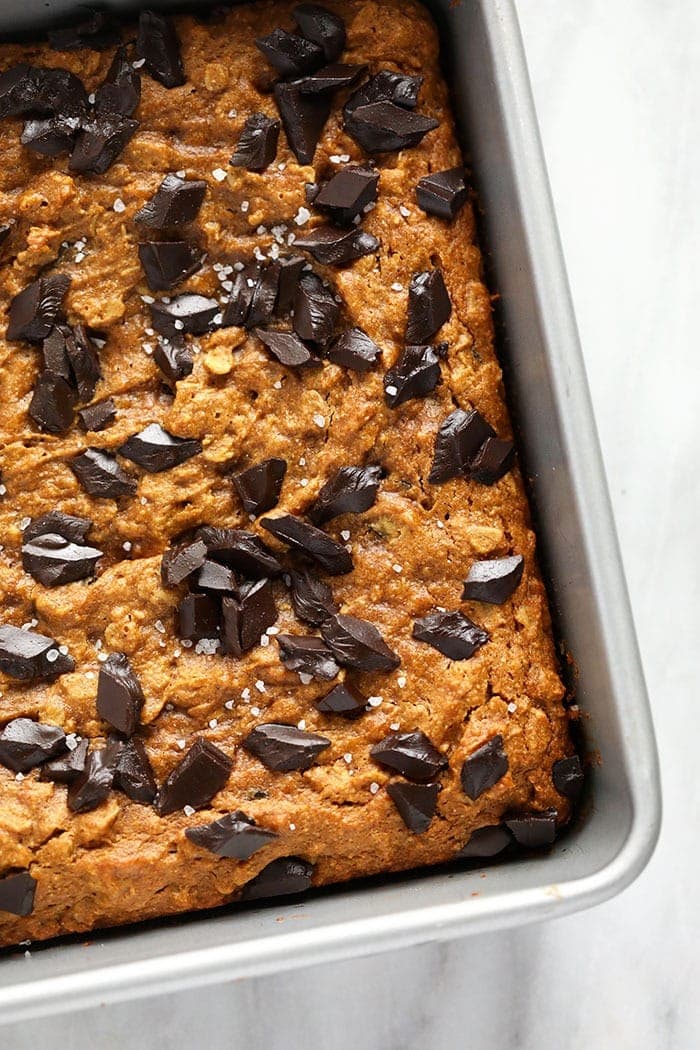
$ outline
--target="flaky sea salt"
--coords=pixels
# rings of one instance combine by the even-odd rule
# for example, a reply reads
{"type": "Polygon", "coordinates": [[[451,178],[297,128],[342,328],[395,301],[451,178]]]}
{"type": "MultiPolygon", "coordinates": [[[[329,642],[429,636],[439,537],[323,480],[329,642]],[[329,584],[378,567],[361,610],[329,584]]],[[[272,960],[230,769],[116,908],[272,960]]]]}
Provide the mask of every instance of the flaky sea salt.
{"type": "Polygon", "coordinates": [[[370,792],[374,795],[379,791],[379,784],[375,782],[372,782],[369,788],[370,792]]]}
{"type": "Polygon", "coordinates": [[[224,169],[220,168],[216,168],[212,170],[212,177],[218,182],[223,182],[226,178],[227,173],[224,169]]]}
{"type": "Polygon", "coordinates": [[[326,424],[326,420],[324,416],[319,413],[315,413],[312,417],[314,424],[320,428],[324,428],[326,424]]]}
{"type": "Polygon", "coordinates": [[[117,213],[123,213],[126,208],[124,201],[118,196],[113,203],[113,210],[117,213]]]}

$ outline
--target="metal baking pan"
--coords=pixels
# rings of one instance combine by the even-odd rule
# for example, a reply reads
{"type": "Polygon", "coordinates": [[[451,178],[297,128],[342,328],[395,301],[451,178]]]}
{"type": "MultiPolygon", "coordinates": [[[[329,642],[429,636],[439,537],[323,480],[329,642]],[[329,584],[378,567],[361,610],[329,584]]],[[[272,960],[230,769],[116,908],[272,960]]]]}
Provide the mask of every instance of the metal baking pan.
{"type": "MultiPolygon", "coordinates": [[[[540,550],[559,635],[576,662],[576,700],[584,713],[585,746],[600,757],[590,773],[589,796],[580,819],[546,855],[516,858],[485,870],[440,869],[363,884],[352,883],[310,896],[304,903],[217,911],[199,917],[121,930],[80,943],[60,944],[0,957],[0,1037],[16,1021],[323,962],[554,917],[593,905],[621,891],[640,873],[653,851],[660,824],[660,790],[652,725],[545,169],[516,15],[511,0],[433,0],[428,4],[441,28],[444,58],[463,138],[483,208],[482,242],[500,300],[501,352],[539,530],[540,550]]],[[[0,0],[0,32],[39,25],[74,6],[69,0],[25,0],[22,5],[0,0]]]]}

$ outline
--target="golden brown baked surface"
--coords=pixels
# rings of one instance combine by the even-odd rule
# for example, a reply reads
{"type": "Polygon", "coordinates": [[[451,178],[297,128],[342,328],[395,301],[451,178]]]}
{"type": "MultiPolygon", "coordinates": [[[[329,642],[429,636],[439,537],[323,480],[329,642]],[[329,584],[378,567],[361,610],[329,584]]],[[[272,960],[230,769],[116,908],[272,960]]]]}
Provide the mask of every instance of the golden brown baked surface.
{"type": "MultiPolygon", "coordinates": [[[[445,861],[455,856],[477,828],[498,824],[506,813],[556,811],[559,824],[569,819],[570,802],[552,785],[552,764],[572,751],[524,489],[517,466],[491,486],[461,476],[436,485],[428,482],[437,428],[456,407],[476,407],[502,438],[511,432],[494,348],[491,309],[468,203],[451,222],[426,214],[416,204],[417,179],[461,164],[432,23],[418,4],[401,0],[327,0],[346,23],[348,39],[342,61],[424,76],[418,110],[440,121],[416,147],[375,157],[380,176],[377,206],[363,217],[361,228],[380,240],[380,249],[343,267],[313,265],[342,298],[340,327],[361,326],[381,349],[381,361],[365,374],[325,361],[318,369],[290,369],[273,358],[253,332],[233,326],[195,337],[194,371],[168,389],[153,358],[149,296],[137,248],[145,233],[133,218],[170,172],[206,181],[206,197],[187,236],[208,253],[204,266],[174,291],[227,296],[215,266],[254,262],[254,252],[292,255],[289,237],[327,221],[307,200],[304,184],[324,182],[349,160],[363,165],[369,158],[342,126],[342,104],[352,89],[337,94],[311,166],[298,164],[282,131],[275,161],[261,174],[228,164],[246,119],[258,111],[277,119],[270,67],[253,42],[277,27],[293,29],[291,2],[241,6],[218,22],[176,17],[187,83],[169,90],[143,71],[137,132],[103,175],[72,175],[65,157],[43,158],[20,144],[21,119],[0,120],[0,224],[12,224],[0,253],[0,331],[5,332],[9,301],[38,277],[61,272],[72,279],[64,303],[66,318],[106,334],[95,401],[113,397],[117,418],[104,430],[87,434],[75,423],[61,436],[40,431],[27,414],[40,363],[40,349],[28,341],[0,339],[0,622],[30,625],[68,648],[76,669],[51,680],[21,681],[0,672],[0,726],[22,716],[60,727],[102,748],[111,727],[96,714],[97,679],[105,653],[125,652],[145,696],[138,730],[160,786],[198,736],[206,738],[233,760],[227,783],[200,811],[165,815],[115,789],[92,811],[71,812],[66,786],[0,766],[0,879],[28,870],[37,883],[33,911],[24,917],[0,910],[0,945],[226,903],[275,857],[300,857],[313,865],[313,885],[445,861]],[[385,474],[373,507],[326,522],[323,530],[352,550],[353,572],[325,578],[343,612],[374,623],[402,664],[390,672],[342,671],[334,681],[306,681],[282,664],[275,635],[238,658],[184,646],[176,631],[176,610],[188,587],[161,584],[161,557],[171,541],[205,524],[252,530],[290,567],[288,550],[245,512],[230,474],[274,456],[288,463],[279,503],[267,516],[306,515],[324,483],[342,466],[380,463],[385,474]],[[448,346],[437,388],[394,409],[386,405],[382,378],[404,347],[409,282],[415,273],[440,268],[452,303],[452,315],[438,335],[448,346]],[[88,446],[113,450],[154,421],[176,436],[199,439],[202,453],[159,474],[119,461],[139,481],[136,494],[115,500],[89,496],[66,463],[88,446]],[[89,543],[104,552],[94,579],[47,588],[22,569],[22,528],[54,509],[91,520],[89,543]],[[405,779],[371,758],[369,749],[391,733],[421,730],[444,757],[436,814],[422,834],[409,830],[385,788],[405,779]],[[258,724],[300,724],[331,741],[306,771],[271,771],[240,743],[258,724]],[[221,857],[191,842],[184,831],[239,810],[277,835],[246,860],[221,857]],[[469,660],[452,660],[412,635],[413,621],[438,609],[461,610],[490,636],[469,660]],[[462,582],[475,560],[523,555],[524,579],[503,605],[461,600],[462,582]],[[508,771],[474,801],[465,794],[460,775],[466,757],[500,734],[508,771]],[[354,721],[317,711],[313,703],[345,678],[374,703],[354,721]]],[[[41,44],[0,45],[0,70],[20,62],[71,69],[93,93],[110,65],[115,49],[60,52],[41,44]]],[[[281,633],[319,633],[295,616],[283,578],[273,581],[281,633]]]]}

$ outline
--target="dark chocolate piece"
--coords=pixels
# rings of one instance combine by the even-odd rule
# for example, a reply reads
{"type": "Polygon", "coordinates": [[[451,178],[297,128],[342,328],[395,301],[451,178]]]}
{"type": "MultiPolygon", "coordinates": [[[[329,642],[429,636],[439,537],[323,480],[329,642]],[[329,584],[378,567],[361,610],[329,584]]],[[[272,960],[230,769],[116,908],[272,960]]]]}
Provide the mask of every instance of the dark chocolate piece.
{"type": "Polygon", "coordinates": [[[42,341],[41,352],[45,369],[62,377],[70,386],[75,386],[73,372],[68,354],[68,343],[72,338],[72,331],[67,325],[57,324],[51,330],[48,336],[42,341]]]}
{"type": "Polygon", "coordinates": [[[13,771],[25,773],[36,766],[55,757],[67,749],[65,732],[59,726],[41,723],[28,718],[21,717],[8,722],[0,733],[0,763],[13,771]]]}
{"type": "Polygon", "coordinates": [[[356,217],[362,215],[366,206],[378,198],[379,171],[357,166],[349,166],[336,173],[320,191],[314,199],[314,206],[329,213],[333,221],[339,225],[351,225],[356,217]]]}
{"type": "Polygon", "coordinates": [[[353,571],[352,557],[345,547],[321,530],[292,515],[287,514],[276,518],[261,518],[261,525],[280,540],[294,549],[298,550],[315,560],[331,575],[339,575],[353,571]]]}
{"type": "Polygon", "coordinates": [[[469,471],[469,477],[473,480],[485,485],[492,485],[512,469],[515,461],[515,450],[512,441],[490,436],[482,446],[470,464],[469,471]]]}
{"type": "Polygon", "coordinates": [[[334,62],[339,58],[346,46],[346,32],[343,20],[323,6],[309,3],[296,5],[291,13],[302,35],[319,46],[322,50],[326,62],[334,62]]]}
{"type": "Polygon", "coordinates": [[[59,375],[46,369],[38,376],[28,408],[28,413],[40,431],[57,435],[65,434],[73,424],[76,401],[76,395],[70,384],[59,375]]]}
{"type": "Polygon", "coordinates": [[[462,787],[466,795],[475,802],[483,793],[495,785],[507,772],[509,768],[508,758],[503,748],[503,739],[500,734],[493,737],[484,744],[475,749],[464,762],[461,771],[461,779],[462,787]]]}
{"type": "Polygon", "coordinates": [[[276,158],[280,128],[280,122],[269,117],[265,113],[253,113],[247,118],[239,139],[234,153],[230,160],[230,164],[235,167],[243,167],[252,172],[263,172],[276,158]]]}
{"type": "Polygon", "coordinates": [[[49,44],[52,49],[59,51],[70,51],[88,49],[102,51],[120,43],[120,34],[118,25],[112,20],[109,14],[101,10],[91,10],[86,17],[73,25],[49,30],[48,35],[49,44]]]}
{"type": "Polygon", "coordinates": [[[180,49],[180,44],[172,21],[165,16],[155,12],[146,10],[140,13],[138,31],[136,42],[136,53],[145,60],[145,68],[153,78],[169,89],[185,84],[186,80],[180,49]]]}
{"type": "Polygon", "coordinates": [[[287,669],[311,676],[324,681],[331,681],[339,674],[340,668],[327,644],[320,637],[302,635],[281,634],[276,637],[279,644],[281,661],[287,669]]]}
{"type": "Polygon", "coordinates": [[[456,855],[456,859],[472,859],[493,857],[503,851],[512,842],[512,836],[506,827],[502,825],[488,825],[474,831],[469,840],[456,855]]]}
{"type": "Polygon", "coordinates": [[[327,265],[340,266],[375,252],[379,248],[380,242],[376,237],[358,228],[345,230],[330,226],[319,226],[305,236],[296,236],[295,247],[308,251],[320,264],[327,265]]]}
{"type": "Polygon", "coordinates": [[[122,469],[112,453],[96,448],[90,447],[67,463],[86,492],[95,497],[116,499],[122,496],[135,494],[137,487],[137,480],[122,469]]]}
{"type": "Polygon", "coordinates": [[[228,302],[223,312],[222,326],[249,327],[249,315],[261,273],[261,268],[256,264],[250,264],[234,275],[228,302]]]}
{"type": "Polygon", "coordinates": [[[255,333],[265,346],[280,363],[288,367],[301,368],[316,368],[321,367],[321,361],[311,353],[301,340],[294,333],[256,328],[255,333]]]}
{"type": "Polygon", "coordinates": [[[23,531],[23,542],[26,543],[48,533],[55,533],[76,544],[84,544],[87,534],[93,523],[88,519],[65,514],[59,511],[52,511],[31,520],[23,531]]]}
{"type": "Polygon", "coordinates": [[[264,867],[260,872],[242,888],[241,899],[245,901],[270,898],[281,896],[298,894],[308,889],[311,885],[314,867],[310,862],[295,856],[277,858],[264,867]]]}
{"type": "Polygon", "coordinates": [[[232,761],[224,752],[203,737],[198,737],[189,750],[172,771],[160,789],[156,803],[156,808],[162,817],[188,805],[195,809],[200,809],[207,805],[226,784],[232,768],[232,761]]]}
{"type": "Polygon", "coordinates": [[[167,303],[160,301],[150,304],[150,309],[153,328],[170,340],[177,339],[179,333],[201,335],[211,330],[213,319],[220,311],[220,306],[217,300],[194,293],[184,293],[177,296],[167,303]]]}
{"type": "Polygon", "coordinates": [[[197,642],[203,639],[217,639],[220,632],[220,610],[218,602],[207,594],[187,594],[177,609],[178,623],[177,635],[182,639],[197,642]]]}
{"type": "Polygon", "coordinates": [[[353,93],[347,101],[344,108],[347,114],[362,106],[366,106],[378,102],[389,102],[406,109],[415,109],[418,101],[418,95],[424,79],[423,76],[397,73],[390,70],[384,69],[373,76],[353,93]]]}
{"type": "Polygon", "coordinates": [[[13,223],[12,222],[0,224],[0,246],[2,246],[8,238],[11,232],[13,223]]]}
{"type": "Polygon", "coordinates": [[[339,313],[339,306],[333,293],[315,273],[304,273],[299,280],[294,301],[294,330],[301,339],[313,342],[324,342],[331,338],[339,313]]]}
{"type": "Polygon", "coordinates": [[[24,542],[22,546],[22,562],[24,570],[44,586],[51,587],[89,578],[94,575],[97,562],[104,552],[99,549],[74,543],[55,533],[45,533],[35,539],[24,542]]]}
{"type": "Polygon", "coordinates": [[[155,194],[135,215],[135,221],[154,229],[171,229],[187,225],[196,219],[204,199],[206,191],[206,183],[202,180],[187,180],[171,173],[165,177],[155,194]]]}
{"type": "Polygon", "coordinates": [[[299,571],[291,571],[291,596],[293,609],[298,618],[313,625],[318,626],[339,610],[338,604],[334,601],[331,589],[327,583],[316,576],[306,568],[299,571]]]}
{"type": "Polygon", "coordinates": [[[192,827],[185,830],[186,837],[196,845],[218,856],[242,860],[247,860],[262,848],[275,840],[279,836],[276,832],[257,825],[255,820],[238,809],[209,824],[192,827]]]}
{"type": "Polygon", "coordinates": [[[322,65],[325,58],[323,50],[312,41],[277,27],[269,35],[255,40],[255,44],[273,67],[285,78],[301,77],[322,65]]]}
{"type": "Polygon", "coordinates": [[[42,764],[39,771],[39,779],[43,781],[50,781],[63,784],[71,784],[84,770],[87,757],[89,742],[87,738],[82,738],[72,750],[66,750],[64,754],[52,760],[42,764]]]}
{"type": "Polygon", "coordinates": [[[78,410],[78,416],[79,424],[85,432],[99,432],[105,429],[113,423],[116,417],[116,407],[112,398],[107,398],[78,410]]]}
{"type": "Polygon", "coordinates": [[[275,310],[278,294],[279,269],[276,262],[262,267],[254,288],[246,321],[246,326],[250,328],[267,323],[271,318],[275,310]]]}
{"type": "Polygon", "coordinates": [[[322,635],[340,664],[361,671],[390,671],[400,666],[401,660],[387,645],[376,627],[367,621],[350,615],[336,614],[322,622],[320,629],[322,635]]]}
{"type": "Polygon", "coordinates": [[[156,473],[171,469],[185,462],[202,451],[202,444],[198,439],[183,438],[173,435],[164,429],[160,424],[152,423],[139,433],[131,436],[119,449],[120,454],[149,472],[156,473]]]}
{"type": "Polygon", "coordinates": [[[26,681],[37,679],[50,679],[74,670],[76,662],[68,655],[60,652],[58,642],[33,630],[24,630],[8,624],[0,624],[0,671],[15,679],[26,681]]]}
{"type": "Polygon", "coordinates": [[[288,83],[276,83],[274,90],[275,99],[290,148],[300,165],[312,165],[317,145],[329,115],[331,107],[330,96],[323,94],[308,95],[303,93],[297,85],[288,83]]]}
{"type": "Polygon", "coordinates": [[[435,779],[448,765],[447,759],[421,730],[410,732],[398,732],[390,734],[370,749],[370,756],[381,765],[415,782],[426,783],[435,779]]]}
{"type": "Polygon", "coordinates": [[[6,337],[9,340],[25,339],[33,342],[40,342],[48,336],[59,317],[64,297],[70,285],[70,278],[63,274],[54,274],[34,281],[12,299],[9,306],[9,316],[6,337]]]}
{"type": "Polygon", "coordinates": [[[172,384],[187,377],[192,373],[194,365],[194,358],[191,348],[178,340],[171,341],[166,339],[158,342],[153,354],[154,361],[167,380],[172,384]]]}
{"type": "Polygon", "coordinates": [[[468,189],[464,167],[459,166],[445,171],[428,174],[420,179],[416,188],[416,196],[419,207],[428,214],[434,215],[447,220],[453,220],[468,198],[468,189]]]}
{"type": "Polygon", "coordinates": [[[350,513],[359,514],[374,506],[382,477],[382,468],[376,465],[362,467],[349,466],[340,468],[322,487],[308,515],[315,525],[320,525],[340,515],[350,513]]]}
{"type": "Polygon", "coordinates": [[[336,714],[347,719],[355,719],[363,713],[367,704],[367,699],[350,683],[346,681],[337,684],[329,693],[315,701],[315,706],[318,711],[328,714],[336,714]]]}
{"type": "Polygon", "coordinates": [[[303,771],[309,769],[315,762],[319,754],[331,745],[331,741],[324,736],[301,730],[294,726],[282,724],[269,723],[258,725],[242,742],[242,746],[269,769],[275,771],[303,771]]]}
{"type": "Polygon", "coordinates": [[[41,155],[53,158],[72,151],[76,136],[81,126],[81,119],[77,116],[66,116],[61,114],[48,117],[28,120],[25,124],[19,141],[29,149],[41,155]]]}
{"type": "Polygon", "coordinates": [[[512,833],[515,840],[518,844],[526,848],[535,848],[552,844],[555,840],[557,829],[557,810],[549,809],[542,812],[524,813],[516,813],[504,816],[504,823],[512,833]]]}
{"type": "Polygon", "coordinates": [[[119,742],[111,741],[102,749],[91,752],[87,757],[83,772],[71,782],[68,788],[67,803],[70,810],[74,812],[85,812],[93,810],[106,800],[113,786],[120,747],[119,742]]]}
{"type": "Polygon", "coordinates": [[[215,561],[207,559],[195,575],[194,581],[190,584],[194,589],[208,593],[213,596],[236,593],[238,580],[232,569],[215,561]]]}
{"type": "Polygon", "coordinates": [[[172,289],[201,268],[206,254],[194,245],[184,241],[141,242],[138,247],[139,256],[149,288],[155,291],[172,289]]]}
{"type": "Polygon", "coordinates": [[[38,95],[37,80],[37,70],[25,63],[20,63],[4,71],[0,76],[0,119],[12,116],[23,115],[31,111],[38,95]]]}
{"type": "Polygon", "coordinates": [[[556,761],[552,766],[552,778],[554,786],[558,792],[575,803],[579,800],[584,784],[584,773],[578,755],[574,755],[556,761]]]}
{"type": "Polygon", "coordinates": [[[0,878],[0,911],[23,917],[29,915],[33,910],[37,881],[26,871],[11,873],[0,878]]]}
{"type": "Polygon", "coordinates": [[[478,626],[462,613],[457,611],[435,611],[415,621],[412,634],[415,639],[426,642],[452,660],[463,660],[471,658],[477,650],[489,640],[489,633],[478,626]]]}
{"type": "Polygon", "coordinates": [[[405,347],[393,368],[389,369],[384,376],[385,401],[388,406],[394,408],[412,399],[425,397],[434,390],[440,381],[441,377],[439,352],[435,347],[423,345],[405,347]]]}
{"type": "Polygon", "coordinates": [[[452,312],[452,306],[441,270],[433,270],[419,273],[413,276],[409,286],[408,315],[406,334],[406,342],[411,345],[427,344],[449,319],[452,312]]]}
{"type": "Polygon", "coordinates": [[[363,373],[371,371],[381,353],[381,349],[377,346],[361,328],[356,327],[348,330],[340,335],[330,346],[326,351],[325,355],[329,361],[352,370],[363,373]]]}
{"type": "Polygon", "coordinates": [[[83,174],[103,174],[115,161],[139,127],[139,122],[131,118],[125,117],[121,114],[102,110],[95,113],[91,119],[83,121],[68,163],[69,171],[83,174]]]}
{"type": "Polygon", "coordinates": [[[408,830],[416,834],[422,834],[427,830],[436,812],[439,789],[439,783],[414,784],[397,781],[388,784],[386,790],[408,830]]]}
{"type": "Polygon", "coordinates": [[[344,129],[368,153],[374,155],[400,151],[418,145],[426,134],[439,126],[439,122],[433,118],[405,109],[390,102],[383,101],[361,106],[349,112],[346,107],[344,119],[344,129]]]}
{"type": "Polygon", "coordinates": [[[434,484],[442,483],[467,472],[469,464],[483,443],[491,436],[495,436],[495,432],[480,413],[474,409],[467,411],[457,408],[441,424],[436,436],[433,462],[429,476],[429,481],[434,484]]]}
{"type": "Polygon", "coordinates": [[[161,563],[161,579],[165,586],[170,587],[176,586],[199,569],[203,565],[207,555],[207,548],[203,541],[198,539],[193,542],[179,545],[168,549],[163,555],[161,563]]]}
{"type": "Polygon", "coordinates": [[[87,93],[79,78],[67,70],[58,68],[33,67],[23,63],[6,70],[0,77],[0,119],[9,116],[47,116],[61,114],[67,116],[82,116],[88,108],[87,93]]]}
{"type": "Polygon", "coordinates": [[[201,539],[205,543],[208,556],[235,569],[245,576],[255,578],[280,575],[282,567],[273,553],[258,536],[251,532],[243,530],[204,526],[197,531],[197,539],[201,539]]]}
{"type": "Polygon", "coordinates": [[[278,617],[278,612],[271,583],[267,578],[243,583],[235,598],[224,597],[222,604],[222,641],[223,651],[238,657],[260,643],[261,636],[275,623],[278,617]]]}
{"type": "Polygon", "coordinates": [[[331,93],[354,85],[367,70],[367,65],[356,65],[340,63],[332,63],[315,71],[299,81],[297,85],[302,94],[311,95],[331,93]]]}
{"type": "Polygon", "coordinates": [[[120,114],[127,117],[131,117],[139,105],[141,94],[141,79],[139,74],[134,70],[130,61],[125,47],[119,47],[116,52],[103,82],[96,90],[94,107],[97,112],[108,112],[120,114]]]}
{"type": "Polygon", "coordinates": [[[145,700],[140,683],[132,668],[126,655],[122,652],[112,652],[100,667],[98,677],[96,707],[98,715],[126,737],[132,736],[138,726],[141,710],[145,700]]]}
{"type": "Polygon", "coordinates": [[[125,741],[120,741],[120,748],[115,770],[113,786],[134,801],[145,804],[153,803],[157,795],[157,786],[151,764],[142,741],[135,737],[125,741]]]}
{"type": "Polygon", "coordinates": [[[302,272],[306,264],[305,258],[301,256],[294,256],[278,260],[276,264],[278,280],[277,300],[275,306],[275,312],[279,314],[286,314],[292,309],[297,289],[302,272]]]}
{"type": "Polygon", "coordinates": [[[508,600],[520,584],[524,569],[524,558],[520,555],[496,559],[479,561],[472,565],[465,581],[462,600],[474,600],[499,605],[508,600]]]}
{"type": "Polygon", "coordinates": [[[263,461],[245,470],[232,475],[233,482],[246,512],[257,516],[275,507],[279,501],[283,483],[287,468],[286,460],[274,457],[263,461]]]}
{"type": "Polygon", "coordinates": [[[77,325],[66,330],[65,347],[66,354],[71,370],[73,381],[81,401],[88,402],[94,395],[97,384],[102,377],[98,351],[98,345],[83,325],[77,325]]]}

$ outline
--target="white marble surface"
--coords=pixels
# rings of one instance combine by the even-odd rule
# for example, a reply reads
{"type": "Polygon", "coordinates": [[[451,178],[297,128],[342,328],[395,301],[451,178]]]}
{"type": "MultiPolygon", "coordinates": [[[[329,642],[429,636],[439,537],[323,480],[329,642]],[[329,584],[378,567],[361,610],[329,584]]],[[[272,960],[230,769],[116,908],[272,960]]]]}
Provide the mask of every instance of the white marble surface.
{"type": "Polygon", "coordinates": [[[592,911],[534,927],[235,984],[201,993],[196,1024],[185,1000],[164,998],[152,1004],[150,1033],[127,1037],[129,1010],[106,1022],[100,1012],[9,1034],[7,1049],[82,1045],[87,1030],[101,1050],[128,1044],[135,1049],[185,1050],[197,1045],[232,1050],[446,1050],[466,1046],[473,1050],[694,1050],[700,1043],[700,910],[697,885],[700,776],[697,772],[698,642],[700,635],[700,566],[696,523],[700,514],[699,440],[700,345],[697,296],[700,267],[700,134],[697,117],[700,88],[700,3],[689,0],[518,0],[548,162],[654,711],[662,764],[666,816],[657,852],[641,879],[620,897],[592,911]]]}

